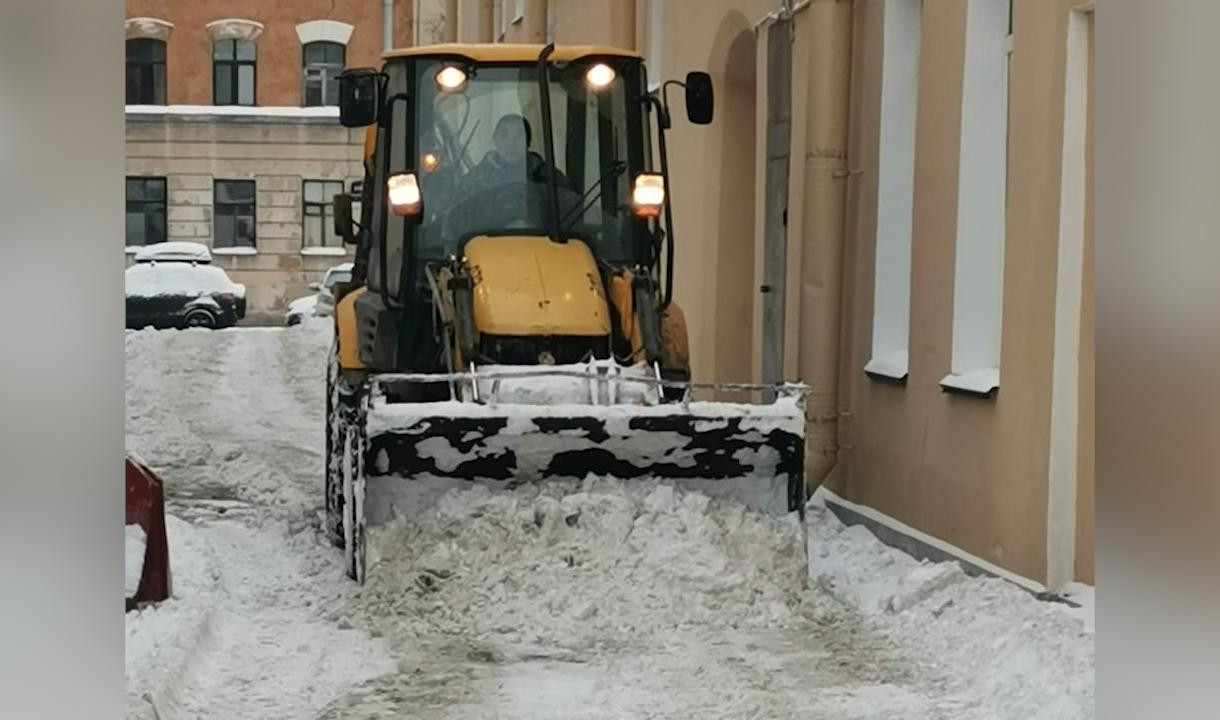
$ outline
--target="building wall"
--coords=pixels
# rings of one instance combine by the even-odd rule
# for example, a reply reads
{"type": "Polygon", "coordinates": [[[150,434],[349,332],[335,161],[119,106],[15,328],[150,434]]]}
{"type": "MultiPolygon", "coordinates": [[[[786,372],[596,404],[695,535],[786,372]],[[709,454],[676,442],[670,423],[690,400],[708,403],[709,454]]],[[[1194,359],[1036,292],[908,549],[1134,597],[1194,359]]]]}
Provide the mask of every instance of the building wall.
{"type": "MultiPolygon", "coordinates": [[[[302,50],[295,28],[298,23],[323,19],[341,21],[354,27],[347,49],[348,67],[377,66],[382,48],[382,3],[369,0],[294,0],[290,2],[254,2],[250,0],[209,0],[205,2],[177,2],[170,0],[127,0],[126,17],[151,17],[174,23],[167,46],[167,99],[170,104],[210,105],[212,101],[212,38],[206,27],[212,21],[233,18],[252,20],[265,26],[256,41],[258,50],[256,96],[258,105],[297,106],[302,104],[302,50]]],[[[412,45],[413,0],[394,0],[394,39],[397,46],[412,45]]]]}
{"type": "Polygon", "coordinates": [[[1081,420],[1078,442],[1078,484],[1075,571],[1077,579],[1090,584],[1094,582],[1095,412],[1094,284],[1094,177],[1093,173],[1094,143],[1094,15],[1091,11],[1086,17],[1088,75],[1085,138],[1085,190],[1083,296],[1081,310],[1081,339],[1079,377],[1079,412],[1081,420]]]}
{"type": "MultiPolygon", "coordinates": [[[[383,3],[366,0],[296,0],[288,2],[131,0],[126,5],[127,37],[140,37],[149,23],[132,19],[149,17],[157,22],[166,45],[166,112],[128,112],[126,128],[126,175],[167,177],[167,239],[212,243],[213,183],[214,179],[253,179],[256,184],[256,254],[215,253],[215,262],[247,286],[249,315],[278,314],[290,300],[308,293],[308,283],[319,280],[327,268],[352,258],[341,248],[303,250],[302,184],[304,180],[341,180],[348,183],[361,177],[362,132],[340,127],[336,108],[296,112],[279,110],[303,106],[302,47],[296,25],[314,20],[332,20],[352,26],[345,57],[347,67],[379,66],[383,43],[383,3]],[[261,24],[256,36],[256,106],[237,114],[206,109],[212,104],[212,32],[208,24],[230,18],[261,24]]],[[[393,41],[397,47],[414,43],[415,0],[392,1],[393,41]]]]}
{"type": "Polygon", "coordinates": [[[914,209],[911,268],[909,374],[904,386],[875,380],[861,372],[870,355],[873,291],[873,240],[876,230],[881,3],[876,0],[857,1],[856,36],[864,42],[854,90],[864,99],[853,124],[852,163],[861,169],[851,211],[856,229],[849,241],[844,363],[842,412],[850,413],[840,471],[830,485],[848,498],[874,507],[990,561],[1033,579],[1047,577],[1047,484],[1055,291],[1067,20],[1073,0],[1015,4],[1010,106],[1000,390],[991,398],[944,393],[939,383],[950,368],[964,44],[967,1],[923,2],[922,43],[916,137],[914,209]]]}
{"type": "Polygon", "coordinates": [[[303,248],[302,184],[304,180],[340,180],[347,184],[362,177],[360,158],[364,132],[340,127],[334,118],[291,118],[148,115],[127,118],[126,173],[130,176],[141,175],[167,177],[167,238],[212,244],[213,184],[214,179],[255,180],[256,254],[228,254],[224,248],[214,250],[214,262],[228,271],[234,280],[246,284],[249,313],[279,311],[290,300],[308,293],[307,284],[316,280],[332,265],[352,259],[341,248],[303,248]]]}

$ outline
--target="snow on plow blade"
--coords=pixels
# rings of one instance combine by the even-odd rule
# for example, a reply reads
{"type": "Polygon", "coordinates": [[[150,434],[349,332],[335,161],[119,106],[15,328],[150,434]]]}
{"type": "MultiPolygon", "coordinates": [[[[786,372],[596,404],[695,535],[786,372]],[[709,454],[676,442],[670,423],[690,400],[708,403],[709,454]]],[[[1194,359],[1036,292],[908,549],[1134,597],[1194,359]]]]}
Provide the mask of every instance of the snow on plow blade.
{"type": "MultiPolygon", "coordinates": [[[[802,509],[804,501],[804,387],[780,386],[778,399],[769,404],[699,402],[532,405],[524,402],[470,402],[394,403],[375,392],[366,419],[365,471],[370,480],[365,507],[369,523],[385,522],[392,511],[409,517],[449,487],[473,481],[511,486],[525,482],[561,478],[581,479],[591,474],[671,483],[715,497],[728,497],[762,511],[780,514],[802,509]]],[[[557,370],[548,382],[554,385],[566,375],[557,370]]],[[[732,386],[762,390],[761,386],[732,386]]]]}
{"type": "MultiPolygon", "coordinates": [[[[626,383],[651,383],[652,395],[621,391],[594,395],[593,402],[556,402],[555,391],[502,403],[483,389],[481,401],[395,402],[395,383],[436,381],[436,377],[374,375],[363,410],[363,432],[346,473],[353,479],[346,502],[354,504],[355,527],[347,528],[349,569],[355,579],[364,580],[364,527],[383,525],[396,517],[411,518],[434,507],[445,492],[475,484],[505,489],[547,480],[582,480],[591,475],[666,484],[741,503],[760,511],[780,515],[803,510],[805,449],[804,386],[702,385],[636,378],[626,383]],[[657,386],[683,386],[688,398],[693,390],[710,388],[773,393],[777,399],[765,404],[694,401],[659,402],[657,386]]],[[[557,370],[537,372],[548,380],[550,391],[565,378],[584,375],[557,370]]],[[[477,376],[479,384],[488,380],[485,370],[477,376]]]]}

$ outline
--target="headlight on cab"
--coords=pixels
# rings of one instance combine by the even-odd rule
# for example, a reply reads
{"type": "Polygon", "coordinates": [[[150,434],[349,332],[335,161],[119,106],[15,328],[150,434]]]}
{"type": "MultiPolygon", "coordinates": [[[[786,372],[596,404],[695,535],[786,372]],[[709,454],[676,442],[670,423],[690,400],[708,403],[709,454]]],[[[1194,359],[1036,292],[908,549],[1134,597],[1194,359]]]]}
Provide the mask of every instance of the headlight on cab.
{"type": "Polygon", "coordinates": [[[422,208],[422,196],[416,175],[412,172],[393,174],[387,178],[387,191],[389,203],[394,213],[399,216],[409,216],[418,215],[422,208]]]}
{"type": "Polygon", "coordinates": [[[641,173],[634,179],[632,194],[632,206],[636,215],[642,217],[659,217],[665,198],[664,180],[662,175],[654,173],[641,173]]]}

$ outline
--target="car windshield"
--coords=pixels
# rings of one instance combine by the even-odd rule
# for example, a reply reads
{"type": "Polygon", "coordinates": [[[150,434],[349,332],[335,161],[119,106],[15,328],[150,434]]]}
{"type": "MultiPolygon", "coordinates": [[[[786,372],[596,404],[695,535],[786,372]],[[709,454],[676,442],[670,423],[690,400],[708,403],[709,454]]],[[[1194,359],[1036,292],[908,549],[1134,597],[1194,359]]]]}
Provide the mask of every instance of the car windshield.
{"type": "MultiPolygon", "coordinates": [[[[418,157],[407,166],[420,174],[425,215],[418,228],[415,248],[421,258],[440,259],[457,251],[460,240],[476,234],[505,234],[514,231],[547,232],[550,212],[538,73],[534,65],[496,65],[471,68],[467,82],[457,91],[441,92],[435,78],[443,63],[425,61],[416,66],[418,157]]],[[[646,150],[640,122],[628,123],[630,113],[643,117],[641,104],[628,101],[630,81],[623,76],[639,66],[630,62],[613,63],[620,70],[608,86],[594,90],[584,79],[591,62],[556,66],[551,73],[550,95],[556,175],[560,198],[560,218],[567,235],[585,239],[598,256],[607,261],[637,260],[644,226],[633,216],[629,204],[630,168],[641,169],[646,150]]]]}
{"type": "Polygon", "coordinates": [[[325,277],[324,287],[329,288],[337,284],[344,283],[351,283],[352,271],[332,271],[325,277]]]}

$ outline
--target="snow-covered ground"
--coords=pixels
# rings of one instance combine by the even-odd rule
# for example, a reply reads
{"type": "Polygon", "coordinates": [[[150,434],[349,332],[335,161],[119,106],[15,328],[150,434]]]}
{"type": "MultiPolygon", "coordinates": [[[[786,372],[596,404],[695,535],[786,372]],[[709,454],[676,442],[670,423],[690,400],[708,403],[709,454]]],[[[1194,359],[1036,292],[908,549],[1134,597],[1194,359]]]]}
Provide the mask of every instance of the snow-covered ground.
{"type": "Polygon", "coordinates": [[[166,481],[174,599],[126,616],[128,716],[154,718],[993,718],[1074,720],[1093,717],[1093,639],[1090,613],[1040,601],[1002,580],[968,578],[954,565],[926,565],[883,545],[862,528],[846,528],[815,498],[809,509],[807,549],[790,521],[757,515],[699,495],[590,477],[580,488],[546,485],[499,495],[473,488],[450,496],[415,523],[390,525],[371,539],[370,581],[361,589],[341,575],[342,555],[320,534],[325,360],[331,337],[325,319],[294,328],[127,332],[127,441],[166,481]]]}

